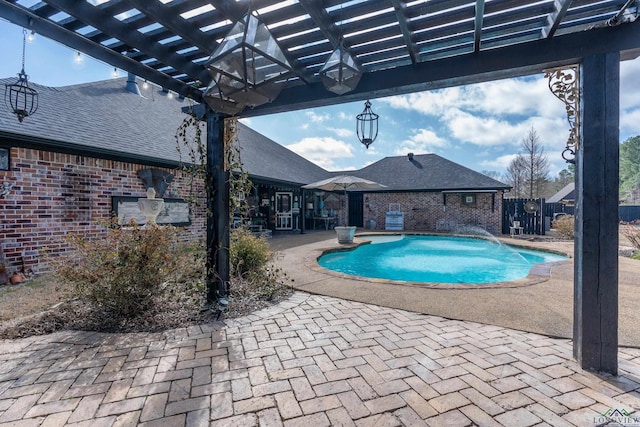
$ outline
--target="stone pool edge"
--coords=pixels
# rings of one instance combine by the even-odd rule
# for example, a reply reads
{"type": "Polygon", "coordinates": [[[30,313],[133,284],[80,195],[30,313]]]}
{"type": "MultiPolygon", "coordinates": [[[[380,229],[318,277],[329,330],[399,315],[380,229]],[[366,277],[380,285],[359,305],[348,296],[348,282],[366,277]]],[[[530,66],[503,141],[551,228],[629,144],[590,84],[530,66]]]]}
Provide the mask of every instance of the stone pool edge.
{"type": "MultiPolygon", "coordinates": [[[[350,251],[362,245],[371,244],[371,240],[366,240],[367,235],[444,235],[439,233],[427,233],[411,232],[395,233],[361,233],[356,235],[353,244],[340,244],[336,241],[335,246],[312,249],[303,260],[304,266],[315,272],[342,279],[374,283],[434,289],[459,290],[470,289],[477,289],[514,288],[530,286],[548,281],[551,277],[551,271],[553,267],[571,262],[571,255],[563,252],[538,247],[533,244],[522,245],[504,241],[496,237],[504,244],[515,247],[538,250],[544,252],[552,253],[568,257],[568,260],[542,263],[537,264],[532,267],[527,277],[513,281],[509,281],[474,284],[442,283],[430,282],[418,282],[373,278],[346,274],[325,268],[318,264],[318,259],[326,253],[346,251],[350,251]]],[[[454,235],[445,234],[451,236],[485,238],[482,236],[454,235]]]]}

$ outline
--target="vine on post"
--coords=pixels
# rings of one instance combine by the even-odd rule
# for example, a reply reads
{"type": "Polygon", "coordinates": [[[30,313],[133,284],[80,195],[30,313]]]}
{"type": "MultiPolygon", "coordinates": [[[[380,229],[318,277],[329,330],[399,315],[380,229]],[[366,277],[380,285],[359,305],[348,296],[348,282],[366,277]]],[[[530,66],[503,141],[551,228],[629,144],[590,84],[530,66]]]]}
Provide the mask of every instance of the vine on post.
{"type": "MultiPolygon", "coordinates": [[[[206,126],[193,113],[186,115],[176,132],[177,150],[180,156],[181,168],[189,178],[189,193],[183,198],[192,204],[198,204],[198,183],[203,182],[206,195],[211,184],[206,178],[207,172],[206,158],[207,154],[206,140],[202,140],[206,126]]],[[[225,160],[225,170],[230,171],[229,177],[230,195],[230,218],[237,217],[241,218],[242,225],[248,217],[249,207],[246,196],[252,191],[252,185],[247,172],[243,170],[237,134],[238,121],[237,117],[225,118],[224,144],[225,160]]],[[[214,214],[207,209],[207,215],[214,214]]]]}

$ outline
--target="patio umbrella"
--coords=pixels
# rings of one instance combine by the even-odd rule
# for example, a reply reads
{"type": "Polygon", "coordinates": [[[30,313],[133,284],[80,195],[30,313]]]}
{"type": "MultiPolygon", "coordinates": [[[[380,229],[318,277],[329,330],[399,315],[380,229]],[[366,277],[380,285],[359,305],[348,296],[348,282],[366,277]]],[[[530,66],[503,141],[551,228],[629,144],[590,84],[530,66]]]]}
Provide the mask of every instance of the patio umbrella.
{"type": "MultiPolygon", "coordinates": [[[[386,188],[386,186],[379,183],[354,176],[348,175],[339,175],[331,178],[304,185],[301,187],[307,189],[318,189],[326,191],[336,191],[343,190],[346,197],[347,191],[373,189],[379,189],[386,188]]],[[[348,218],[348,212],[345,207],[345,214],[348,218]]]]}
{"type": "Polygon", "coordinates": [[[346,191],[351,190],[377,189],[386,188],[386,186],[376,182],[353,176],[347,175],[339,175],[334,177],[305,185],[301,188],[310,189],[319,189],[327,191],[334,191],[343,190],[346,195],[346,191]]]}

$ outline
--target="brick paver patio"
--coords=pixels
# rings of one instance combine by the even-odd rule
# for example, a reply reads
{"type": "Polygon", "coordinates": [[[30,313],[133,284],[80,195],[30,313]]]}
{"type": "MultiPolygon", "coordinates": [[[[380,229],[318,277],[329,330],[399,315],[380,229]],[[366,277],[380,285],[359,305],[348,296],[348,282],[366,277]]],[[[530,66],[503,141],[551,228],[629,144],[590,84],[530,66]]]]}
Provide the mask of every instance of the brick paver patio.
{"type": "Polygon", "coordinates": [[[454,320],[298,292],[286,302],[243,318],[160,333],[132,334],[102,334],[86,332],[64,332],[46,336],[0,342],[0,426],[247,426],[306,426],[351,425],[362,426],[473,426],[594,425],[606,423],[605,412],[612,410],[614,419],[633,426],[640,407],[640,349],[620,348],[620,376],[612,377],[582,371],[573,359],[571,342],[494,326],[454,320]]]}

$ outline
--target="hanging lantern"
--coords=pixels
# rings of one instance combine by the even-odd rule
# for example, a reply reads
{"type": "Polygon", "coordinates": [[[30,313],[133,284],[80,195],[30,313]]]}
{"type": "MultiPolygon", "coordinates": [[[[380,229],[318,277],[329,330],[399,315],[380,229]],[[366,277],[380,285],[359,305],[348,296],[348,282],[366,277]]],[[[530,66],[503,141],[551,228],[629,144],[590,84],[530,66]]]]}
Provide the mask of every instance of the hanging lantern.
{"type": "Polygon", "coordinates": [[[24,70],[25,56],[25,50],[27,33],[26,29],[23,29],[22,71],[17,75],[19,78],[16,83],[5,85],[5,102],[7,106],[13,113],[17,115],[19,122],[22,122],[24,118],[34,114],[38,107],[38,95],[37,91],[29,86],[28,77],[24,70]]]}
{"type": "Polygon", "coordinates": [[[205,94],[205,99],[214,110],[233,114],[241,111],[247,106],[253,107],[273,101],[281,91],[284,81],[293,70],[280,47],[265,25],[255,16],[250,13],[237,22],[205,64],[212,76],[212,81],[205,94]]]}
{"type": "Polygon", "coordinates": [[[364,144],[367,149],[374,142],[377,137],[378,131],[378,115],[372,112],[371,108],[371,103],[367,99],[363,112],[357,115],[357,136],[361,143],[364,144]]]}
{"type": "Polygon", "coordinates": [[[346,50],[341,42],[339,46],[333,52],[321,68],[319,74],[326,89],[339,95],[346,93],[355,89],[360,80],[362,73],[352,56],[346,50]]]}

